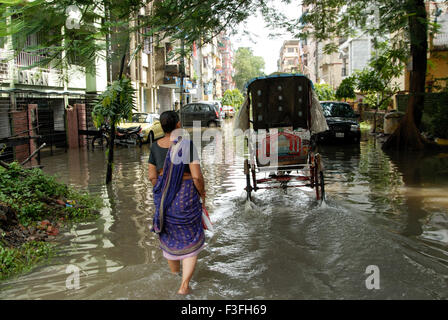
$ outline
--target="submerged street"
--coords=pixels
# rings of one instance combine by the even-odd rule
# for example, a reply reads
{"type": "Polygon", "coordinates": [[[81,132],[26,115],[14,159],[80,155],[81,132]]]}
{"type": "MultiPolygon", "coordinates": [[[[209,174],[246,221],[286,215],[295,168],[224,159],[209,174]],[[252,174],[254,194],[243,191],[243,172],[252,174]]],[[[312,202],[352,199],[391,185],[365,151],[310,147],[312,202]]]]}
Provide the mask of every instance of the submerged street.
{"type": "MultiPolygon", "coordinates": [[[[207,247],[200,254],[192,284],[192,293],[186,299],[448,299],[448,154],[440,154],[425,158],[393,160],[383,153],[373,137],[364,135],[360,145],[332,145],[320,147],[325,167],[327,201],[319,206],[311,189],[267,190],[254,192],[254,204],[246,203],[243,158],[236,158],[233,164],[210,164],[209,160],[214,154],[215,143],[203,144],[201,164],[206,183],[208,209],[215,229],[214,234],[207,232],[207,247]],[[380,289],[366,289],[367,266],[377,266],[380,272],[380,289]]],[[[101,197],[106,205],[97,221],[75,225],[62,231],[58,239],[58,255],[29,273],[3,282],[0,286],[0,299],[178,299],[176,292],[181,278],[170,273],[155,234],[150,232],[153,212],[152,190],[148,177],[149,144],[142,147],[118,147],[115,152],[115,171],[112,186],[105,187],[105,150],[74,150],[42,158],[45,173],[58,174],[61,181],[101,197]],[[74,265],[80,269],[79,289],[67,289],[67,267],[74,265]]],[[[224,135],[232,135],[233,123],[227,120],[222,129],[224,135]]]]}

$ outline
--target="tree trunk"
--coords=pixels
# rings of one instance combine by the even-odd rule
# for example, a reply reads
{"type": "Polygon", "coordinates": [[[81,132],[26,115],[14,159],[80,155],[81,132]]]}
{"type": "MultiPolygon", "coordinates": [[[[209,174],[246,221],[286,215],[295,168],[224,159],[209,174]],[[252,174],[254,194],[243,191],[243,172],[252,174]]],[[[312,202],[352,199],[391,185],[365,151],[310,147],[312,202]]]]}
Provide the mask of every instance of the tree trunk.
{"type": "Polygon", "coordinates": [[[389,138],[383,145],[383,149],[394,148],[403,150],[416,149],[422,149],[425,144],[419,130],[423,113],[425,86],[426,79],[428,40],[427,37],[427,15],[424,0],[408,0],[407,9],[409,16],[409,24],[410,46],[412,61],[412,70],[410,73],[410,91],[406,114],[396,131],[389,138]]]}
{"type": "MultiPolygon", "coordinates": [[[[116,132],[116,127],[117,119],[113,117],[110,122],[111,127],[110,128],[110,140],[108,152],[107,170],[106,175],[106,184],[109,184],[112,180],[113,167],[114,157],[115,138],[116,132]]],[[[127,49],[129,45],[129,36],[128,36],[125,47],[124,53],[121,60],[121,63],[119,76],[119,80],[121,80],[123,76],[124,68],[124,67],[126,60],[127,49]]]]}
{"type": "Polygon", "coordinates": [[[376,133],[377,123],[377,118],[378,106],[377,106],[373,115],[373,125],[371,133],[372,131],[372,133],[376,133]]]}
{"type": "Polygon", "coordinates": [[[412,100],[416,99],[415,95],[411,95],[408,104],[408,110],[406,114],[401,121],[399,126],[396,130],[383,145],[383,149],[410,150],[420,150],[424,148],[424,144],[423,139],[420,133],[415,124],[414,113],[411,111],[416,102],[412,100]]]}
{"type": "Polygon", "coordinates": [[[116,122],[112,121],[109,134],[110,135],[108,153],[107,167],[106,180],[106,184],[109,184],[112,180],[113,166],[114,154],[115,138],[116,130],[115,123],[116,122]]]}

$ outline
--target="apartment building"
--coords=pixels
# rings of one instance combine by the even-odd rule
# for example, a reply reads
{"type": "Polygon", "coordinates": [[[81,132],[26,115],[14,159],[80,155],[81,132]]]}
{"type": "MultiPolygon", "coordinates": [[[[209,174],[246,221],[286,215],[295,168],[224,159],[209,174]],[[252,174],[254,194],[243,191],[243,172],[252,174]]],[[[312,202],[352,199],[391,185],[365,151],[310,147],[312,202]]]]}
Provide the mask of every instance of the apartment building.
{"type": "Polygon", "coordinates": [[[300,59],[299,44],[299,40],[289,40],[284,42],[280,50],[280,57],[278,61],[278,68],[279,72],[293,73],[297,73],[301,71],[300,59]]]}
{"type": "MultiPolygon", "coordinates": [[[[439,32],[434,35],[430,35],[429,39],[428,70],[426,78],[427,87],[432,91],[437,91],[446,89],[447,84],[446,79],[448,75],[448,4],[443,2],[433,2],[435,1],[426,3],[428,13],[431,21],[436,22],[440,27],[439,32]]],[[[405,79],[405,87],[407,91],[409,88],[409,67],[404,77],[405,79]]]]}
{"type": "MultiPolygon", "coordinates": [[[[77,116],[85,119],[91,115],[86,110],[86,106],[94,103],[92,99],[96,94],[105,90],[107,85],[107,65],[105,59],[96,59],[95,71],[88,74],[75,57],[67,56],[68,63],[62,67],[51,65],[47,67],[36,67],[37,63],[47,58],[48,53],[44,52],[38,54],[28,52],[27,48],[42,44],[43,33],[36,33],[25,36],[20,34],[0,38],[0,159],[8,161],[15,159],[20,161],[27,158],[41,144],[46,143],[51,153],[57,148],[67,148],[67,135],[66,120],[67,108],[80,105],[77,116]],[[16,45],[23,42],[23,46],[16,45]]],[[[100,56],[105,56],[105,52],[100,52],[100,56]]],[[[87,127],[83,127],[79,130],[87,130],[87,127]]]]}
{"type": "Polygon", "coordinates": [[[233,66],[233,50],[231,42],[229,37],[224,34],[226,33],[222,33],[219,37],[219,50],[221,54],[222,61],[221,80],[222,90],[222,94],[228,90],[232,90],[235,88],[235,84],[233,80],[233,77],[235,73],[233,66]]]}
{"type": "MultiPolygon", "coordinates": [[[[340,51],[338,52],[329,54],[325,53],[324,49],[326,45],[332,42],[338,45],[341,43],[341,39],[335,39],[324,41],[317,41],[311,37],[300,41],[300,54],[303,67],[302,69],[304,74],[308,76],[313,83],[327,83],[335,89],[339,86],[345,76],[347,71],[344,67],[344,61],[340,51]]],[[[302,13],[305,14],[310,10],[312,10],[312,5],[302,5],[302,13]]]]}

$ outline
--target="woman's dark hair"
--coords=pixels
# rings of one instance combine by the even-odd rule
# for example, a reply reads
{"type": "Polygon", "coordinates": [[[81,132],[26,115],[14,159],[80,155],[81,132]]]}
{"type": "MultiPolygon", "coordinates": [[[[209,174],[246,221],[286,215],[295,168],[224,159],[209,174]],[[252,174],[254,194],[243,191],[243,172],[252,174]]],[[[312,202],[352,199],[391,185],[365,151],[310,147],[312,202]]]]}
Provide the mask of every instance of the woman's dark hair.
{"type": "Polygon", "coordinates": [[[165,133],[170,133],[174,130],[176,129],[176,125],[180,120],[179,115],[174,111],[164,111],[160,116],[160,121],[162,128],[165,133]]]}

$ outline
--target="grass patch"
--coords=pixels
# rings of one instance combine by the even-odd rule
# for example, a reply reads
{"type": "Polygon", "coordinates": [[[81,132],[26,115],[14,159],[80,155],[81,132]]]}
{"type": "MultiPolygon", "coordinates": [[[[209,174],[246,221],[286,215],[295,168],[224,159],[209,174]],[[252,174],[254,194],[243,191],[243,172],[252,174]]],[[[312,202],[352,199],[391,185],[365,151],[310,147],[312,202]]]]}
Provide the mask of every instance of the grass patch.
{"type": "Polygon", "coordinates": [[[42,220],[47,219],[64,218],[64,220],[77,222],[98,216],[98,211],[102,206],[102,200],[97,197],[93,197],[87,193],[83,193],[56,181],[55,177],[44,174],[40,169],[26,170],[17,163],[12,163],[10,169],[0,168],[0,203],[4,203],[10,207],[17,213],[17,217],[20,224],[26,227],[42,220]],[[65,203],[72,201],[68,207],[65,203]]]}
{"type": "Polygon", "coordinates": [[[4,247],[0,241],[0,280],[3,280],[14,275],[26,272],[30,270],[41,262],[48,261],[54,254],[53,245],[49,243],[39,241],[31,241],[23,244],[17,248],[4,247]]]}
{"type": "Polygon", "coordinates": [[[55,246],[44,241],[52,239],[59,233],[59,227],[67,223],[87,221],[99,217],[99,210],[103,205],[103,201],[98,197],[94,197],[85,192],[81,192],[57,181],[55,177],[46,174],[40,169],[27,170],[17,163],[12,163],[8,169],[0,167],[0,280],[28,271],[37,264],[51,257],[54,253],[55,246]]]}
{"type": "Polygon", "coordinates": [[[372,125],[371,123],[367,121],[364,121],[360,123],[360,129],[363,131],[371,130],[372,129],[372,125]]]}

